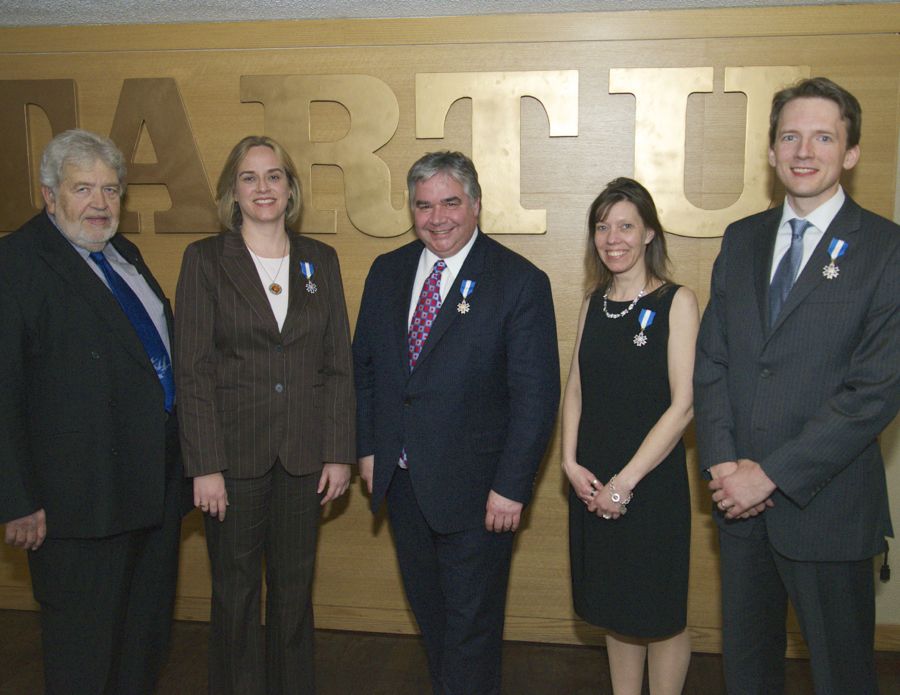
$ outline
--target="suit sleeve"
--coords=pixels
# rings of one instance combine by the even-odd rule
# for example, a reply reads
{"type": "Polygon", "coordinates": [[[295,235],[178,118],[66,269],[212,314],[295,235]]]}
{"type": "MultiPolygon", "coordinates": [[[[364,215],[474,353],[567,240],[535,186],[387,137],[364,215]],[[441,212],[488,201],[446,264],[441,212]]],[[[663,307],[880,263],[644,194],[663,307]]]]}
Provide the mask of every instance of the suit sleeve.
{"type": "Polygon", "coordinates": [[[216,412],[216,370],[214,336],[214,319],[216,312],[215,290],[212,280],[209,276],[199,247],[194,243],[185,250],[176,291],[175,363],[176,369],[177,405],[185,476],[192,477],[223,471],[228,467],[220,455],[224,448],[224,441],[220,432],[216,412]]]}
{"type": "Polygon", "coordinates": [[[0,353],[0,456],[0,524],[26,516],[36,511],[41,505],[33,496],[30,483],[31,463],[27,430],[24,374],[28,339],[28,332],[21,308],[4,281],[0,280],[0,353]]]}
{"type": "Polygon", "coordinates": [[[357,457],[362,457],[375,454],[375,405],[375,379],[371,335],[376,318],[375,299],[376,293],[373,287],[375,270],[374,265],[366,280],[353,339],[353,359],[357,417],[356,421],[357,457]]]}
{"type": "Polygon", "coordinates": [[[729,362],[728,355],[728,337],[725,313],[726,300],[726,271],[728,259],[729,235],[727,229],[720,253],[714,264],[711,283],[710,297],[702,319],[698,337],[694,375],[694,408],[701,471],[723,462],[736,460],[737,456],[734,434],[734,420],[729,396],[728,379],[729,362]]]}
{"type": "Polygon", "coordinates": [[[527,504],[532,496],[534,479],[543,457],[554,426],[560,398],[560,377],[556,322],[549,279],[543,272],[535,270],[529,276],[516,299],[505,329],[505,343],[507,358],[507,382],[510,403],[509,426],[506,441],[491,489],[505,497],[527,504]]]}
{"type": "Polygon", "coordinates": [[[866,447],[871,446],[881,432],[895,416],[900,406],[900,280],[900,244],[893,244],[893,251],[882,268],[872,299],[865,311],[857,346],[850,357],[849,366],[840,389],[820,407],[815,416],[809,419],[798,436],[786,442],[760,463],[766,473],[782,492],[803,508],[810,503],[815,495],[835,476],[854,461],[866,447]]]}
{"type": "Polygon", "coordinates": [[[355,463],[355,402],[349,325],[339,262],[335,252],[329,249],[325,259],[328,276],[328,291],[329,319],[323,338],[323,362],[320,372],[323,377],[325,390],[324,411],[321,415],[324,428],[322,462],[355,463]]]}

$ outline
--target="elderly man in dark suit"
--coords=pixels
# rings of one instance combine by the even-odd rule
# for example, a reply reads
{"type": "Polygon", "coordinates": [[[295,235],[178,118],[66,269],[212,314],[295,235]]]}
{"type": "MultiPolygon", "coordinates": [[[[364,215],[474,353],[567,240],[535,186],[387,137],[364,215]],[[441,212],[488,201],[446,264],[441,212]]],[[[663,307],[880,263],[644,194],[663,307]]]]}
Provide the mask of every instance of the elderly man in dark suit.
{"type": "Polygon", "coordinates": [[[46,209],[0,243],[0,519],[6,523],[5,542],[27,550],[35,599],[40,603],[46,693],[151,693],[166,651],[174,599],[182,501],[187,501],[179,455],[170,354],[171,313],[168,302],[134,245],[117,233],[125,173],[124,157],[110,140],[85,131],[72,129],[54,138],[43,153],[40,183],[46,209]]]}
{"type": "Polygon", "coordinates": [[[478,695],[499,692],[501,648],[506,591],[514,536],[552,429],[559,400],[559,366],[554,313],[548,277],[525,259],[491,239],[478,229],[481,193],[473,163],[461,153],[439,152],[423,156],[410,170],[407,180],[417,240],[376,259],[366,281],[354,341],[358,412],[358,449],[360,471],[370,490],[373,512],[386,500],[406,593],[424,638],[433,689],[437,695],[478,695]]]}
{"type": "Polygon", "coordinates": [[[876,437],[896,414],[900,400],[900,228],[860,207],[840,187],[841,174],[858,162],[861,112],[857,98],[826,78],[811,78],[776,93],[771,111],[769,160],[786,191],[785,204],[732,224],[727,230],[713,271],[711,297],[701,325],[695,374],[696,414],[701,465],[709,474],[719,529],[723,591],[723,646],[726,682],[731,695],[783,692],[786,600],[793,604],[809,649],[817,694],[877,693],[873,664],[874,598],[872,558],[885,548],[885,536],[892,535],[883,462],[876,437]]]}

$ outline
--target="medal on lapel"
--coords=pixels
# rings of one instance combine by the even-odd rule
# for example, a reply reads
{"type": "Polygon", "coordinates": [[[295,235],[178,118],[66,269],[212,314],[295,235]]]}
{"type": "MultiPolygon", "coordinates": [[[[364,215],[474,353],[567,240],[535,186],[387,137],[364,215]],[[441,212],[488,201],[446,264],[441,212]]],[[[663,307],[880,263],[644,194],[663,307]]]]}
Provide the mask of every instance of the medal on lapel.
{"type": "Polygon", "coordinates": [[[640,347],[645,346],[648,341],[645,331],[653,322],[656,312],[644,308],[639,314],[638,318],[640,327],[639,333],[634,336],[633,341],[634,345],[640,347]]]}
{"type": "Polygon", "coordinates": [[[832,280],[837,278],[840,271],[839,267],[835,263],[836,259],[843,255],[846,251],[848,247],[847,241],[835,238],[830,242],[828,250],[831,260],[829,264],[823,267],[822,274],[827,280],[832,280]]]}
{"type": "Polygon", "coordinates": [[[318,289],[317,285],[311,280],[315,269],[313,263],[301,260],[300,265],[300,271],[307,280],[305,287],[307,292],[314,295],[318,289]]]}
{"type": "Polygon", "coordinates": [[[476,282],[472,280],[462,280],[460,288],[460,291],[462,295],[462,301],[458,302],[457,309],[458,313],[462,314],[466,314],[470,311],[471,307],[467,300],[467,299],[475,289],[476,282]]]}

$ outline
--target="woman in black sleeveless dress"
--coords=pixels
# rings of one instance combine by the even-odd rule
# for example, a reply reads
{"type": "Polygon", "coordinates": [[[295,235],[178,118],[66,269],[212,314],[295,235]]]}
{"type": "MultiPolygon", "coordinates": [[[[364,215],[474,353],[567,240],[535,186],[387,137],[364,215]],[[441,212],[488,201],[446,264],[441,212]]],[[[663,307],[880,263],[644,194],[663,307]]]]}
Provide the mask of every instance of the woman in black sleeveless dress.
{"type": "Polygon", "coordinates": [[[673,284],[668,276],[664,233],[650,194],[638,182],[621,177],[611,182],[590,207],[587,261],[589,292],[581,310],[575,351],[563,402],[562,428],[563,466],[570,483],[570,552],[575,610],[581,618],[607,630],[606,643],[615,695],[640,694],[645,660],[648,664],[651,695],[681,694],[690,656],[690,641],[686,626],[690,531],[690,504],[682,435],[692,416],[692,376],[699,315],[696,297],[690,289],[673,284]]]}

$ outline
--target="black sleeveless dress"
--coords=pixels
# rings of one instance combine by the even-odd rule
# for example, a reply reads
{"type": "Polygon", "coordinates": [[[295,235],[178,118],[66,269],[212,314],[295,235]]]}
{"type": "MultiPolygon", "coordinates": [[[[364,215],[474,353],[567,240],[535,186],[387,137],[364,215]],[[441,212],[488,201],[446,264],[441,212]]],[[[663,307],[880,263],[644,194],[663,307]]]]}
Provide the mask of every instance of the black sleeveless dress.
{"type": "MultiPolygon", "coordinates": [[[[689,566],[690,528],[690,503],[683,441],[679,442],[666,459],[637,485],[627,513],[616,520],[605,520],[587,511],[586,505],[569,489],[570,554],[575,612],[585,621],[630,637],[663,638],[685,629],[689,566]]],[[[678,286],[667,284],[642,298],[630,312],[617,320],[605,317],[601,293],[591,297],[579,351],[582,398],[582,410],[578,434],[577,462],[592,471],[602,484],[625,466],[655,423],[671,403],[667,356],[670,307],[678,286]],[[639,315],[644,308],[656,312],[652,323],[644,332],[647,344],[636,346],[634,337],[640,332],[639,315]]],[[[609,313],[620,313],[629,302],[608,302],[609,313]]]]}

